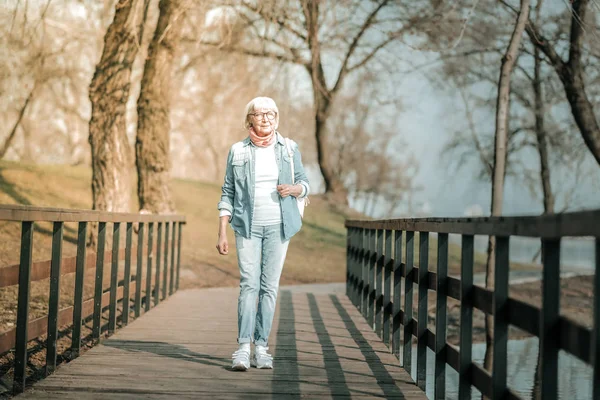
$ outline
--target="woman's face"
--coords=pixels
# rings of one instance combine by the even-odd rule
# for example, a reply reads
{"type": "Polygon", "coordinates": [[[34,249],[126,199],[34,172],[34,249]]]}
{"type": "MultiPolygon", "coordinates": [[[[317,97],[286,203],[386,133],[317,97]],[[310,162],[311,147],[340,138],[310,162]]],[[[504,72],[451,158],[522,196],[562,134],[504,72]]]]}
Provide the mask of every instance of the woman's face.
{"type": "Polygon", "coordinates": [[[274,110],[267,108],[257,108],[249,115],[250,121],[257,135],[262,136],[266,136],[270,134],[275,128],[276,118],[276,114],[274,110]]]}

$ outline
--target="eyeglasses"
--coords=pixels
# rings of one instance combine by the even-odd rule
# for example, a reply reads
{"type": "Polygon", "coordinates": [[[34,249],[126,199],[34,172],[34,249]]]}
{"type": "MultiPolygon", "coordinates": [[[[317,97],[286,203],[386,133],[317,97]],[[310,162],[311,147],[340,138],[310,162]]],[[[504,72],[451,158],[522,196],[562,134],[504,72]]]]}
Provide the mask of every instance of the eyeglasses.
{"type": "Polygon", "coordinates": [[[265,118],[265,117],[269,120],[271,121],[275,119],[276,115],[277,114],[273,111],[269,111],[265,113],[256,112],[258,113],[249,113],[248,115],[253,117],[255,120],[259,120],[265,118]]]}

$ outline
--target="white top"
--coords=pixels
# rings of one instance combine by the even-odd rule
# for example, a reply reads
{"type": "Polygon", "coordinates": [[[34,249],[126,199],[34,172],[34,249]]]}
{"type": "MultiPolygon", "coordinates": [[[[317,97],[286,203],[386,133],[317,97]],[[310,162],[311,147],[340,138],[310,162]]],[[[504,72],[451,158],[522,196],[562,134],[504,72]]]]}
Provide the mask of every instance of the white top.
{"type": "Polygon", "coordinates": [[[264,226],[278,224],[282,222],[279,195],[277,191],[278,177],[278,168],[275,151],[275,142],[267,147],[256,147],[255,152],[255,185],[254,204],[253,225],[260,226],[264,226]]]}
{"type": "MultiPolygon", "coordinates": [[[[253,224],[263,226],[280,223],[282,221],[279,203],[279,195],[276,189],[278,178],[278,169],[275,152],[275,143],[265,148],[257,147],[255,153],[256,158],[255,171],[255,202],[253,224]],[[262,214],[257,217],[258,213],[262,214]]],[[[225,209],[221,209],[218,216],[231,216],[231,212],[225,209]]],[[[306,196],[306,187],[301,185],[302,191],[299,198],[306,196]]]]}

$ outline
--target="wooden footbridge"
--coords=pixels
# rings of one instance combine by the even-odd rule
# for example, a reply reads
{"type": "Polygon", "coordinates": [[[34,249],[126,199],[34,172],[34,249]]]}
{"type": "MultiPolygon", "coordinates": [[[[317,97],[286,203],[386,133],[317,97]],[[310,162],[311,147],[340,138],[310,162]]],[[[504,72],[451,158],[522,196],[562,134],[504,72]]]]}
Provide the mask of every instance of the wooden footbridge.
{"type": "Polygon", "coordinates": [[[176,398],[385,398],[424,399],[427,380],[427,348],[434,351],[433,378],[434,398],[470,398],[473,389],[492,399],[521,398],[507,383],[507,356],[508,328],[512,325],[540,338],[542,399],[558,399],[558,351],[563,350],[593,366],[593,397],[600,400],[600,274],[595,274],[594,325],[590,330],[559,314],[560,239],[565,236],[596,238],[596,272],[600,261],[600,211],[538,217],[458,219],[421,219],[366,221],[348,221],[347,284],[281,287],[269,350],[275,358],[274,370],[231,371],[230,366],[237,333],[237,288],[178,290],[181,259],[180,245],[185,217],[109,213],[10,206],[0,206],[0,220],[16,221],[22,224],[20,264],[0,270],[0,287],[18,286],[17,328],[0,335],[0,353],[14,355],[12,388],[19,398],[101,399],[176,398]],[[544,262],[541,309],[508,296],[509,247],[511,235],[541,238],[544,262]],[[472,315],[475,308],[494,317],[493,369],[491,373],[472,361],[472,315]],[[496,263],[494,291],[473,284],[474,235],[489,235],[496,238],[496,263]],[[33,224],[44,221],[53,222],[52,261],[32,263],[33,224]],[[49,314],[34,320],[29,319],[30,282],[50,278],[49,314]],[[460,346],[447,343],[447,298],[460,300],[460,346]],[[28,351],[43,337],[47,347],[45,379],[32,379],[28,351]],[[461,278],[448,276],[448,234],[462,234],[461,278]],[[66,222],[78,222],[76,257],[62,258],[63,227],[66,222]],[[60,281],[68,275],[75,275],[73,307],[59,309],[60,281]],[[449,394],[445,380],[448,367],[459,372],[458,393],[449,394]],[[428,297],[435,294],[436,326],[430,330],[427,321],[428,297]],[[429,233],[437,233],[437,262],[429,266],[429,233]],[[96,252],[85,254],[88,225],[95,231],[97,240],[96,252]],[[93,298],[84,299],[85,272],[90,270],[94,285],[93,298]],[[111,228],[112,251],[105,251],[107,228],[111,228]],[[415,233],[418,233],[419,259],[415,260],[415,233]],[[82,343],[95,345],[82,353],[82,343]],[[57,366],[57,356],[70,361],[57,366]],[[107,279],[103,265],[111,265],[107,279]]]}

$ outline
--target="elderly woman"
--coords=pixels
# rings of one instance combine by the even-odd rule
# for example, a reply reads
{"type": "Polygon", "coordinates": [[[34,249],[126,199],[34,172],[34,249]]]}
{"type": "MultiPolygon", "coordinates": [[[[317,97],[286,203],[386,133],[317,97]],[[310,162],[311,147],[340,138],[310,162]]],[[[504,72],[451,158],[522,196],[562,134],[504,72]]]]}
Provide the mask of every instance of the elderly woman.
{"type": "Polygon", "coordinates": [[[280,278],[290,238],[300,230],[302,222],[296,199],[308,196],[309,184],[302,164],[300,152],[296,143],[283,137],[276,131],[279,121],[278,109],[272,98],[259,97],[252,100],[246,107],[244,126],[249,136],[232,146],[228,155],[221,200],[218,204],[220,218],[217,248],[221,255],[228,255],[228,242],[226,234],[226,226],[228,221],[235,233],[237,255],[240,274],[240,291],[238,301],[238,348],[233,354],[233,369],[244,371],[250,367],[251,341],[255,344],[252,365],[258,368],[273,368],[273,361],[267,346],[273,320],[280,278]]]}

